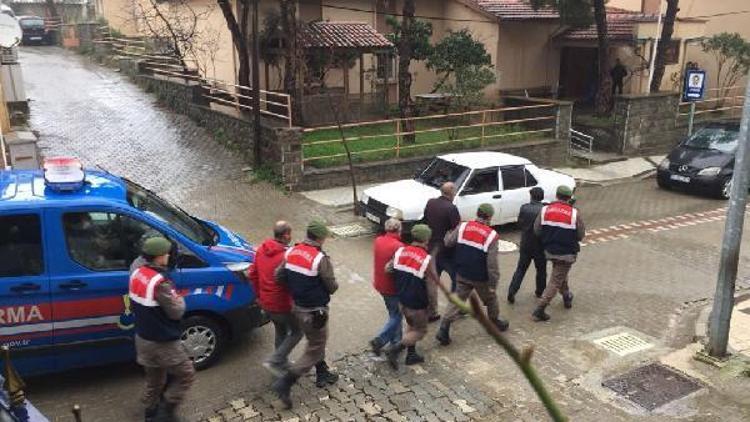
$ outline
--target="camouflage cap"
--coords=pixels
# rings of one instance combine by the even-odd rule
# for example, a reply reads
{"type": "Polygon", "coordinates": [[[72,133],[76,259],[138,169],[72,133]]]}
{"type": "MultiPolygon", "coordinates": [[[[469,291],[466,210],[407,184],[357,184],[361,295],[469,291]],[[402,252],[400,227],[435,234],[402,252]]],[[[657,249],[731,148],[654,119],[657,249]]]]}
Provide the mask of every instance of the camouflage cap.
{"type": "Polygon", "coordinates": [[[145,240],[141,248],[142,254],[149,256],[160,256],[169,254],[172,248],[171,242],[165,238],[160,236],[154,236],[156,237],[151,237],[145,240]]]}
{"type": "Polygon", "coordinates": [[[491,217],[493,216],[495,212],[494,208],[491,204],[487,203],[483,203],[479,205],[477,213],[487,217],[491,217]]]}
{"type": "Polygon", "coordinates": [[[309,222],[307,226],[307,232],[314,236],[318,239],[322,239],[326,238],[330,235],[330,231],[327,227],[325,223],[320,220],[315,219],[309,222]]]}
{"type": "Polygon", "coordinates": [[[569,198],[573,196],[573,190],[568,186],[564,185],[560,185],[557,189],[556,193],[558,197],[565,197],[569,198]]]}
{"type": "Polygon", "coordinates": [[[412,228],[411,233],[413,239],[418,242],[424,242],[428,241],[431,237],[432,231],[427,225],[423,224],[417,224],[412,228]]]}

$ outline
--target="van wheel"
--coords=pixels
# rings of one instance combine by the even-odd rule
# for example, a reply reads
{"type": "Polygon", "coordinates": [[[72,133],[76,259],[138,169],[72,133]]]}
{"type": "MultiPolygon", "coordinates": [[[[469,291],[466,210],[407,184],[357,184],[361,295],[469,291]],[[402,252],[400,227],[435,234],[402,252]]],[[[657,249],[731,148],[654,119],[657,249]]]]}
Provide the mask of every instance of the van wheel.
{"type": "Polygon", "coordinates": [[[181,337],[182,344],[184,345],[190,358],[194,363],[196,370],[202,370],[214,364],[226,346],[228,339],[228,335],[226,331],[219,322],[212,318],[198,315],[194,315],[185,319],[182,324],[183,329],[181,337]]]}

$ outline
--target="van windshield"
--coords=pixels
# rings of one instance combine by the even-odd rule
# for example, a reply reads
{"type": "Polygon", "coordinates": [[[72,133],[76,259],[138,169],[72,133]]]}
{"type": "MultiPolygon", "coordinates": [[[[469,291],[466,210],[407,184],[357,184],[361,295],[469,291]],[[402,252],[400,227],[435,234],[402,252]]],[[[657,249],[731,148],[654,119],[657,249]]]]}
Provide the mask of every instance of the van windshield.
{"type": "Polygon", "coordinates": [[[19,22],[21,28],[25,29],[29,29],[44,28],[44,22],[42,19],[32,18],[30,19],[21,19],[19,22]]]}
{"type": "Polygon", "coordinates": [[[168,203],[153,193],[130,181],[125,180],[127,187],[127,200],[130,205],[164,222],[188,238],[197,243],[208,246],[215,244],[217,235],[208,227],[203,223],[196,219],[177,207],[168,203]]]}
{"type": "Polygon", "coordinates": [[[469,173],[469,168],[436,157],[415,179],[418,182],[439,189],[445,182],[452,182],[459,186],[469,173]]]}

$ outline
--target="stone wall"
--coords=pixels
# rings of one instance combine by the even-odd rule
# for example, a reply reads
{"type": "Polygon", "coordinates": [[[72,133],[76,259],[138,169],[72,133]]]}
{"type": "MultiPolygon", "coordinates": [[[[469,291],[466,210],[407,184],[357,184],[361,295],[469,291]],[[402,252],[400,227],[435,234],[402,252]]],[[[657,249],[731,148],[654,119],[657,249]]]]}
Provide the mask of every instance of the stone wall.
{"type": "Polygon", "coordinates": [[[677,112],[680,99],[679,93],[673,92],[664,92],[645,95],[624,95],[617,98],[614,111],[615,123],[615,133],[618,140],[620,154],[627,155],[647,155],[668,152],[686,133],[684,127],[677,125],[677,112]]]}
{"type": "MultiPolygon", "coordinates": [[[[412,177],[417,171],[422,169],[431,161],[433,156],[396,159],[377,162],[354,164],[357,184],[395,180],[412,177]]],[[[503,152],[528,158],[538,165],[550,167],[562,164],[565,160],[567,155],[567,144],[558,140],[547,139],[526,141],[486,148],[481,150],[491,150],[503,152]]],[[[313,190],[351,184],[348,166],[341,166],[322,169],[306,168],[298,186],[298,190],[313,190]]]]}

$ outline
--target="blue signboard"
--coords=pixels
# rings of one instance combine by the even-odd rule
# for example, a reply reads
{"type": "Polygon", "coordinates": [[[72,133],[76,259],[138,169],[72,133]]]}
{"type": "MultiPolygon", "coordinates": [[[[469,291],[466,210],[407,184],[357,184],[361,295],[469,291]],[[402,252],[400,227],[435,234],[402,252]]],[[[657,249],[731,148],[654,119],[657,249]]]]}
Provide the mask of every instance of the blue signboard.
{"type": "Polygon", "coordinates": [[[691,70],[687,70],[684,85],[683,99],[686,101],[695,101],[703,99],[705,90],[706,78],[706,71],[692,69],[691,70]]]}

